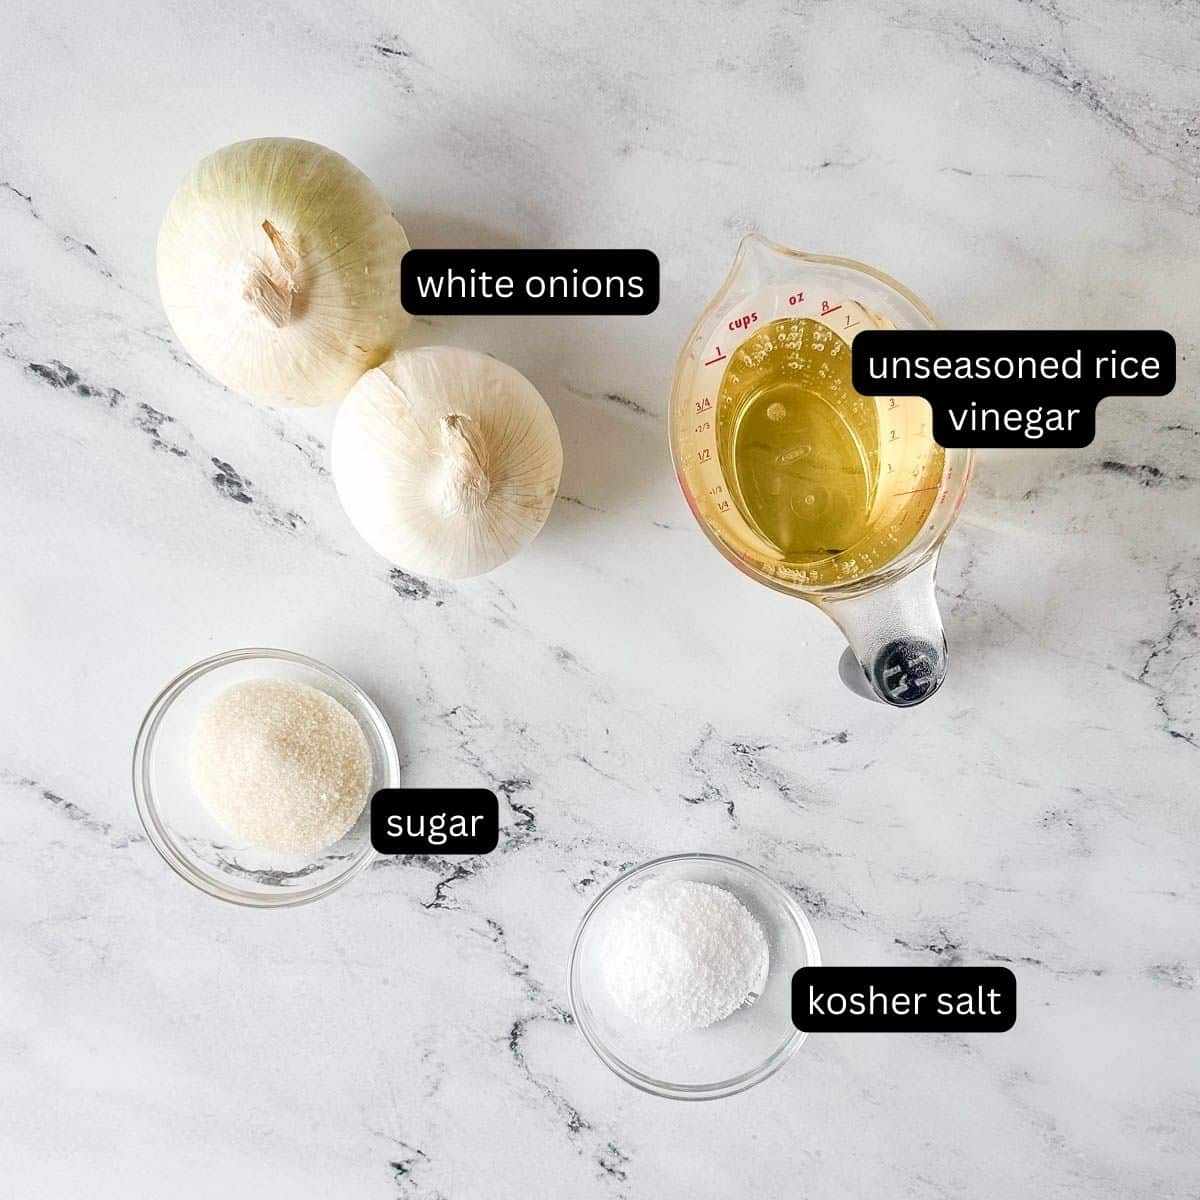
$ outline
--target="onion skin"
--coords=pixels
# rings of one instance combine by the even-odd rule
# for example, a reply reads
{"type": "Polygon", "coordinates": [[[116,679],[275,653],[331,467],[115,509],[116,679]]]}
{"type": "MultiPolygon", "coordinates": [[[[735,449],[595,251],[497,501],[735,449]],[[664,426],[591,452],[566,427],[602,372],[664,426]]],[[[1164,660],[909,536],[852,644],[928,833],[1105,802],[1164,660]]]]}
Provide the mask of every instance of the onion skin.
{"type": "Polygon", "coordinates": [[[178,339],[199,365],[225,386],[256,399],[280,404],[317,405],[341,399],[363,373],[387,359],[410,322],[399,301],[400,260],[409,247],[404,231],[368,178],[344,157],[325,147],[299,139],[263,138],[230,145],[203,159],[181,184],[167,210],[158,236],[157,271],[162,303],[178,339]]]}

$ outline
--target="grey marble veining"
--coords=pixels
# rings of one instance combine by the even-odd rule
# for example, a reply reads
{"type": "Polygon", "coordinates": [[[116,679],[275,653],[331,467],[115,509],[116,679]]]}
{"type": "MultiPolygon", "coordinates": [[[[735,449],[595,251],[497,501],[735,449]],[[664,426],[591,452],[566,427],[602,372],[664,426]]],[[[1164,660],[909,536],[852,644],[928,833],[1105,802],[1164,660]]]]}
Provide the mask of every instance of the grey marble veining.
{"type": "Polygon", "coordinates": [[[1200,12],[1189,0],[600,5],[524,0],[511,4],[61,4],[9,4],[0,53],[0,660],[4,665],[0,759],[0,1160],[15,1195],[469,1197],[783,1196],[1193,1198],[1200,1183],[1200,833],[1195,782],[1200,746],[1200,424],[1194,296],[1200,247],[1200,12]],[[858,701],[837,683],[838,631],[813,609],[750,584],[712,552],[677,493],[665,447],[666,393],[686,331],[752,228],[788,244],[867,260],[905,281],[954,327],[1167,327],[1180,344],[1179,384],[1170,398],[1103,403],[1094,445],[1080,452],[987,453],[939,571],[952,674],[934,702],[903,715],[858,701]],[[175,343],[155,295],[153,238],[172,188],[198,157],[223,143],[276,132],[332,144],[372,175],[419,246],[649,245],[663,261],[663,303],[648,319],[421,319],[412,340],[470,345],[508,360],[538,384],[560,423],[567,461],[549,525],[526,553],[489,577],[453,586],[394,571],[359,541],[338,506],[326,464],[331,412],[262,408],[213,384],[175,343]],[[1021,1020],[1006,1036],[814,1037],[779,1076],[735,1100],[688,1107],[639,1095],[605,1071],[572,1024],[564,984],[568,944],[587,901],[627,864],[687,848],[729,853],[763,867],[805,904],[829,962],[1009,963],[1019,976],[1021,1020]],[[146,705],[171,674],[207,653],[264,642],[309,652],[359,680],[390,717],[412,785],[487,783],[502,797],[503,841],[491,857],[381,862],[334,897],[302,910],[258,914],[220,906],[177,881],[142,835],[127,784],[131,742],[146,705]]]}

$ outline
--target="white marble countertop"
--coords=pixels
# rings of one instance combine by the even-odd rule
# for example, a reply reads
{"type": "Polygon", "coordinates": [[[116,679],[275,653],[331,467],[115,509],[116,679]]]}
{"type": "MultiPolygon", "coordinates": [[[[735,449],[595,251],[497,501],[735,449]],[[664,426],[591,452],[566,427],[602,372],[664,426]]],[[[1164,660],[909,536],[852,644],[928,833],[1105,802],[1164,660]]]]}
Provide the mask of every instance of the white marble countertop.
{"type": "Polygon", "coordinates": [[[0,663],[0,949],[0,1165],[18,1197],[681,1197],[1194,1197],[1200,1182],[1200,808],[1200,546],[1195,294],[1200,243],[1200,12],[1194,0],[684,4],[232,3],[19,0],[6,8],[0,56],[0,663]],[[711,550],[677,494],[665,447],[666,396],[676,351],[748,229],[795,246],[868,260],[908,283],[950,326],[1168,327],[1180,342],[1180,384],[1169,399],[1106,402],[1087,451],[982,455],[975,488],[946,548],[940,578],[952,671],[940,696],[909,714],[862,702],[837,683],[838,631],[814,609],[751,584],[711,550]],[[418,246],[650,246],[663,261],[662,307],[642,320],[445,319],[417,325],[417,339],[472,345],[510,361],[539,385],[562,427],[566,458],[561,497],[535,545],[492,576],[455,586],[397,580],[348,526],[325,468],[331,413],[263,409],[211,383],[175,344],[155,296],[153,241],[168,195],[195,159],[224,143],[259,134],[302,135],[338,148],[374,177],[418,246]],[[602,1067],[564,1013],[566,951],[587,900],[626,864],[688,848],[728,853],[762,866],[804,902],[831,963],[1011,962],[1020,978],[1021,1020],[1004,1036],[814,1036],[785,1071],[745,1096],[687,1106],[638,1094],[602,1067]],[[142,836],[128,785],[131,742],[148,700],[187,662],[247,643],[301,649],[354,676],[388,712],[413,784],[489,784],[502,794],[503,848],[483,861],[380,864],[328,900],[295,911],[253,912],[219,904],[180,883],[142,836]]]}

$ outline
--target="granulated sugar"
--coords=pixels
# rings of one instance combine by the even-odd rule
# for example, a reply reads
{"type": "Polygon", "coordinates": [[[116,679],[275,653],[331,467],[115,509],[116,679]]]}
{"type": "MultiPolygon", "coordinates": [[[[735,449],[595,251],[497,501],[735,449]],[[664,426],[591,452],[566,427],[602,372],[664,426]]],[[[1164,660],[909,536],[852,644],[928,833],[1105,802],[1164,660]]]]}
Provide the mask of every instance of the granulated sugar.
{"type": "Polygon", "coordinates": [[[231,687],[217,697],[198,722],[191,741],[190,764],[193,787],[213,816],[237,838],[258,848],[287,853],[313,853],[337,842],[357,820],[366,802],[371,782],[371,759],[366,737],[355,718],[334,698],[309,686],[286,681],[254,680],[231,687]]]}
{"type": "Polygon", "coordinates": [[[666,1031],[705,1027],[723,1019],[744,1004],[753,1002],[765,984],[769,963],[768,944],[759,923],[733,894],[715,885],[695,881],[653,879],[623,896],[610,914],[603,945],[602,966],[606,987],[619,1010],[640,1025],[666,1031]]]}

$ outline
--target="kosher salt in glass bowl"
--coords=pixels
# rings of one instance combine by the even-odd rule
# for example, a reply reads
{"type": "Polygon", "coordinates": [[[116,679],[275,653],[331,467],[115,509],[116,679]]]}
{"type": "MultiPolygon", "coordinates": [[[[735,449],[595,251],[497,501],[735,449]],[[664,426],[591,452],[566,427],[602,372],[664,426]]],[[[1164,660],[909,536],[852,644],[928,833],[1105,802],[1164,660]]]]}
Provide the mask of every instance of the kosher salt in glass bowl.
{"type": "Polygon", "coordinates": [[[756,868],[730,858],[700,853],[663,857],[630,870],[609,885],[587,909],[572,947],[569,971],[570,1005],[578,1026],[601,1060],[626,1082],[651,1094],[681,1100],[709,1100],[737,1094],[768,1078],[797,1052],[807,1037],[791,1023],[791,977],[798,968],[821,963],[817,940],[807,917],[785,890],[756,868]],[[721,1021],[701,1029],[666,1033],[644,1028],[623,1014],[611,999],[604,980],[602,957],[606,936],[627,895],[652,879],[694,881],[716,885],[733,894],[759,923],[769,945],[768,977],[758,998],[721,1021]]]}
{"type": "Polygon", "coordinates": [[[151,842],[176,873],[207,894],[240,905],[266,908],[304,904],[329,894],[367,867],[375,855],[370,838],[370,796],[380,788],[399,786],[399,761],[394,739],[379,709],[356,684],[312,658],[283,650],[254,648],[230,651],[198,662],[170,682],[150,707],[137,736],[133,760],[133,787],[139,814],[151,842]],[[313,854],[302,855],[273,852],[243,844],[214,819],[191,786],[188,747],[198,720],[217,695],[234,685],[261,678],[306,684],[333,697],[358,721],[370,750],[372,774],[367,804],[351,829],[334,845],[313,854]]]}

